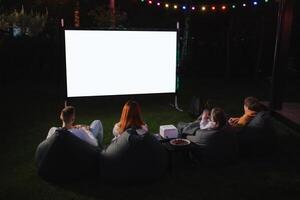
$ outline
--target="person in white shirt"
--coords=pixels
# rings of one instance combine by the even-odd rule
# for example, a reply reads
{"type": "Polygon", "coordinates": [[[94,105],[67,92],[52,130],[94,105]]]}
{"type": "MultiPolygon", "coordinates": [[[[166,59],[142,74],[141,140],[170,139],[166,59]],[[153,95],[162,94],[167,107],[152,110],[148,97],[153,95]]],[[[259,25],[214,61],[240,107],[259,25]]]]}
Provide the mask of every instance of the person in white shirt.
{"type": "MultiPolygon", "coordinates": [[[[74,125],[75,117],[75,108],[72,106],[67,106],[61,111],[60,118],[62,121],[62,128],[65,128],[71,133],[82,140],[94,146],[97,146],[102,143],[103,137],[103,128],[102,124],[100,120],[94,120],[89,126],[87,125],[74,125]]],[[[48,138],[56,132],[57,127],[52,127],[49,131],[47,137],[48,138]]]]}
{"type": "Polygon", "coordinates": [[[129,101],[127,102],[126,102],[123,108],[121,116],[120,121],[114,125],[113,131],[113,135],[114,135],[113,141],[117,139],[123,132],[130,128],[135,128],[137,134],[142,135],[148,132],[148,127],[142,119],[141,114],[141,109],[138,103],[134,101],[129,101]]]}
{"type": "Polygon", "coordinates": [[[226,123],[226,117],[224,112],[223,109],[215,107],[215,108],[212,109],[211,112],[209,110],[205,109],[202,114],[199,118],[201,120],[200,123],[200,129],[213,129],[222,128],[226,123]]]}

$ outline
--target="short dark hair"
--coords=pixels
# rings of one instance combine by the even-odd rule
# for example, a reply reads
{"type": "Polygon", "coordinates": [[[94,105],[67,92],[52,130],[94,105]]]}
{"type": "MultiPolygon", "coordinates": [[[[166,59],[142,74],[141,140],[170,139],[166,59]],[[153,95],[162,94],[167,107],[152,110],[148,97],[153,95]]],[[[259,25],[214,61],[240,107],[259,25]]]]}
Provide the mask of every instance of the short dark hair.
{"type": "Polygon", "coordinates": [[[227,121],[225,113],[223,109],[218,107],[216,107],[211,110],[211,114],[212,120],[218,124],[218,128],[221,128],[226,125],[227,121]]]}
{"type": "Polygon", "coordinates": [[[244,105],[250,110],[258,112],[262,110],[262,106],[258,99],[254,97],[250,96],[251,97],[246,97],[244,100],[244,105]]]}
{"type": "Polygon", "coordinates": [[[75,108],[72,106],[66,106],[61,112],[61,116],[62,120],[66,123],[69,123],[71,120],[73,116],[74,114],[75,116],[75,108]]]}

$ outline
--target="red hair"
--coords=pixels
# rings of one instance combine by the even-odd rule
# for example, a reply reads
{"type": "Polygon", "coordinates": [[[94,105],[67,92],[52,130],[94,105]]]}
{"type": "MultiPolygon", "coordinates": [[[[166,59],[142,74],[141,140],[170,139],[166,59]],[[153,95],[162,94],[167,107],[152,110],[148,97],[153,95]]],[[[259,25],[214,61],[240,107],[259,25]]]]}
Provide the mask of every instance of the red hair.
{"type": "Polygon", "coordinates": [[[118,124],[119,128],[118,133],[119,131],[119,134],[123,133],[125,130],[132,127],[141,128],[142,125],[145,125],[141,117],[141,109],[138,103],[134,101],[130,101],[126,102],[123,108],[121,116],[120,121],[118,124]]]}

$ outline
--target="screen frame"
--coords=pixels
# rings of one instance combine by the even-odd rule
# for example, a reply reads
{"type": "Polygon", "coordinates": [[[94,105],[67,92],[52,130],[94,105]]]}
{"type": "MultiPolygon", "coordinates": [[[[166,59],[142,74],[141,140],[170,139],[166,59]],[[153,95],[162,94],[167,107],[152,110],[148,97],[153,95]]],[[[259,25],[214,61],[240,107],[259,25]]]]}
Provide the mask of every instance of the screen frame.
{"type": "Polygon", "coordinates": [[[162,28],[156,29],[151,28],[151,29],[128,28],[124,29],[124,28],[120,29],[116,28],[75,28],[63,27],[62,30],[62,44],[61,42],[63,52],[62,59],[62,64],[64,71],[64,95],[66,100],[69,99],[91,98],[106,97],[120,97],[129,96],[127,97],[136,96],[147,96],[152,95],[177,94],[177,93],[178,88],[177,87],[178,78],[179,58],[179,30],[175,28],[174,29],[170,28],[166,28],[166,29],[162,28]],[[67,73],[66,58],[66,50],[65,35],[66,31],[126,31],[128,32],[133,31],[138,32],[136,31],[145,32],[176,32],[176,51],[175,82],[175,92],[161,93],[148,93],[130,94],[102,95],[80,96],[72,97],[68,97],[67,73]]]}

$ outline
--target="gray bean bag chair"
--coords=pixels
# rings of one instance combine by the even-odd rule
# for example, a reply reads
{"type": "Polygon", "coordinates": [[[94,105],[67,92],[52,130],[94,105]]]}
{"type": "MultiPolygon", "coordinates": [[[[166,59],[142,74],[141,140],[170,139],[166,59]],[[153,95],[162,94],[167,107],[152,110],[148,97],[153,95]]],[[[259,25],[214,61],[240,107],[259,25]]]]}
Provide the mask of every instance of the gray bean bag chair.
{"type": "Polygon", "coordinates": [[[278,140],[272,125],[270,112],[266,111],[262,111],[256,115],[256,117],[251,120],[246,126],[242,128],[238,134],[239,148],[241,157],[247,157],[252,156],[257,157],[269,155],[275,152],[277,148],[277,144],[278,140]]]}
{"type": "Polygon", "coordinates": [[[45,180],[53,182],[65,182],[82,179],[95,178],[100,181],[115,183],[134,183],[147,182],[156,180],[166,172],[168,161],[167,152],[154,136],[150,134],[146,134],[142,136],[137,135],[135,131],[129,130],[124,133],[114,142],[113,142],[105,149],[92,146],[78,138],[66,130],[58,130],[55,134],[41,143],[38,147],[36,153],[36,159],[38,174],[45,180]]]}
{"type": "Polygon", "coordinates": [[[125,132],[116,140],[111,143],[106,149],[102,151],[101,163],[100,168],[100,175],[105,182],[120,183],[137,183],[153,181],[162,176],[166,172],[168,165],[168,155],[166,150],[155,137],[151,134],[147,133],[143,135],[138,135],[134,129],[130,129],[125,132]]]}
{"type": "Polygon", "coordinates": [[[89,144],[85,142],[78,138],[68,131],[63,129],[58,129],[51,137],[45,140],[38,145],[36,152],[36,162],[38,171],[38,175],[44,179],[51,182],[67,182],[80,179],[84,179],[93,177],[98,176],[99,172],[100,149],[89,144]]]}
{"type": "Polygon", "coordinates": [[[207,165],[212,166],[217,166],[229,164],[235,162],[237,158],[238,152],[238,148],[237,137],[235,132],[228,128],[224,128],[220,130],[202,130],[200,129],[196,130],[194,134],[190,134],[186,135],[186,138],[196,144],[196,147],[192,151],[193,156],[207,165]]]}

